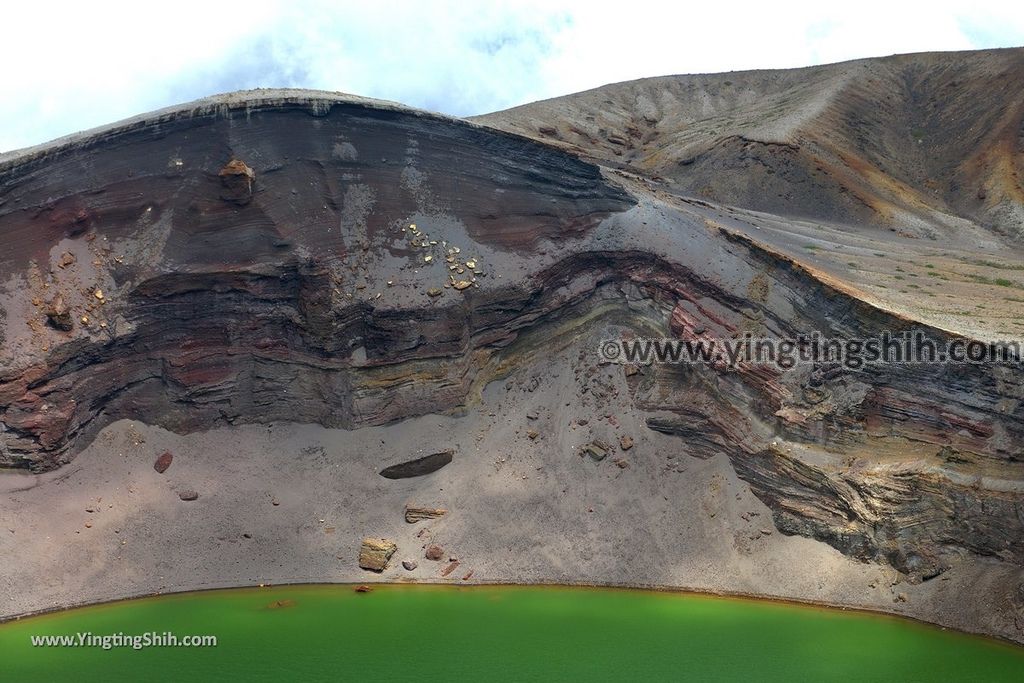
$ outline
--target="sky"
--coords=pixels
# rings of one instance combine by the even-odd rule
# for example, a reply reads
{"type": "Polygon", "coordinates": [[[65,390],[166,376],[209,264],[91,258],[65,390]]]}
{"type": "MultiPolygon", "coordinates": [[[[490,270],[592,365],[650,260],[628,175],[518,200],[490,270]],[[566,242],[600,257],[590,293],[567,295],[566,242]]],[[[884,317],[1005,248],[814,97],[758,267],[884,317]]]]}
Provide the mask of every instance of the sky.
{"type": "Polygon", "coordinates": [[[459,116],[479,114],[618,81],[658,75],[794,67],[906,52],[1024,46],[1024,2],[934,0],[930,2],[735,2],[615,2],[568,0],[489,2],[441,0],[410,2],[327,0],[201,0],[57,2],[11,2],[0,6],[0,152],[20,148],[159,108],[222,92],[259,87],[297,87],[340,91],[390,100],[459,116]]]}

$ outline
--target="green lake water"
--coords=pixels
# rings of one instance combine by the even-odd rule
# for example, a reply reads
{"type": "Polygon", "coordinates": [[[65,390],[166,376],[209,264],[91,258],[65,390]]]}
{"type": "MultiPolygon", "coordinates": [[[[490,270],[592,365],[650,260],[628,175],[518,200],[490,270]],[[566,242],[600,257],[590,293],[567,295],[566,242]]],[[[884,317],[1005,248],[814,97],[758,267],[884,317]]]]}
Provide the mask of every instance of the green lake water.
{"type": "Polygon", "coordinates": [[[256,681],[441,680],[458,681],[599,680],[880,681],[1024,681],[1024,648],[888,617],[767,602],[657,592],[573,588],[402,586],[388,585],[360,595],[349,586],[307,586],[225,590],[147,598],[59,612],[0,625],[0,681],[14,683],[37,681],[256,681]],[[78,633],[139,635],[148,632],[218,636],[217,648],[32,648],[30,635],[74,635],[78,633]]]}

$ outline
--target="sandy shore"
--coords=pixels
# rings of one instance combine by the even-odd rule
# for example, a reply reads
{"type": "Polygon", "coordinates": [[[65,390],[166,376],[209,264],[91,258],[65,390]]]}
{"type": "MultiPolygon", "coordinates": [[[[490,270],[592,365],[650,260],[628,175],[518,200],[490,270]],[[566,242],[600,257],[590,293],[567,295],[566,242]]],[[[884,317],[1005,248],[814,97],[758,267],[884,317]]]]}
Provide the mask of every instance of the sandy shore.
{"type": "Polygon", "coordinates": [[[1024,641],[1014,620],[1009,591],[1024,578],[1016,566],[968,557],[935,580],[909,586],[892,568],[853,561],[822,542],[779,534],[768,510],[738,478],[724,455],[701,461],[686,454],[684,441],[648,430],[632,406],[620,367],[601,368],[588,381],[610,389],[612,410],[581,393],[576,353],[567,351],[486,388],[480,401],[460,416],[425,416],[389,426],[347,431],[295,424],[252,425],[181,435],[127,420],[110,425],[71,465],[44,475],[1,473],[0,487],[0,618],[156,592],[291,582],[441,581],[457,583],[577,583],[666,587],[780,598],[893,612],[952,627],[1024,641]],[[382,467],[449,447],[456,448],[455,461],[432,475],[391,481],[377,474],[382,467]],[[360,540],[367,535],[391,538],[400,548],[382,575],[362,570],[356,564],[360,540]],[[627,452],[618,448],[600,463],[579,454],[579,447],[595,438],[616,443],[624,435],[636,442],[627,452]],[[405,504],[444,507],[451,511],[441,519],[410,524],[403,521],[405,504]],[[175,456],[164,475],[153,470],[154,458],[167,449],[175,456]],[[443,562],[423,558],[428,542],[445,548],[443,562]],[[178,493],[189,488],[200,494],[196,501],[182,501],[178,493]],[[450,557],[458,558],[459,567],[443,578],[450,557]],[[406,558],[419,563],[413,572],[401,567],[406,558]]]}

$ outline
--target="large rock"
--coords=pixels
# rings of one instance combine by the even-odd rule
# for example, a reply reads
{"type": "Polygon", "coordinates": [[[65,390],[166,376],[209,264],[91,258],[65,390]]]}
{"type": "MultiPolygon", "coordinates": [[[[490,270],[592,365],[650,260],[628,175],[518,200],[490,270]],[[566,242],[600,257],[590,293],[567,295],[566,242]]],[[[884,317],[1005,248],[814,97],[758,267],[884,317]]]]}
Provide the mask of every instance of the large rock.
{"type": "Polygon", "coordinates": [[[173,454],[168,451],[165,451],[159,455],[155,461],[153,466],[156,472],[163,474],[171,465],[173,461],[173,454]]]}
{"type": "Polygon", "coordinates": [[[362,542],[359,553],[358,564],[363,569],[376,572],[381,572],[386,568],[391,557],[397,550],[397,545],[388,539],[380,538],[365,538],[362,542]]]}
{"type": "Polygon", "coordinates": [[[218,173],[222,184],[221,199],[240,205],[248,204],[251,200],[255,176],[255,172],[241,160],[233,159],[226,164],[218,173]]]}
{"type": "Polygon", "coordinates": [[[583,445],[581,448],[582,452],[590,456],[593,460],[598,461],[604,460],[608,454],[608,447],[603,442],[595,441],[583,445]]]}
{"type": "Polygon", "coordinates": [[[56,329],[63,331],[71,331],[74,327],[74,323],[71,311],[65,302],[62,294],[57,294],[48,305],[46,310],[46,314],[49,324],[56,329]]]}
{"type": "Polygon", "coordinates": [[[387,467],[380,471],[380,475],[386,478],[395,479],[417,477],[432,473],[451,463],[455,454],[453,448],[442,451],[387,467]]]}

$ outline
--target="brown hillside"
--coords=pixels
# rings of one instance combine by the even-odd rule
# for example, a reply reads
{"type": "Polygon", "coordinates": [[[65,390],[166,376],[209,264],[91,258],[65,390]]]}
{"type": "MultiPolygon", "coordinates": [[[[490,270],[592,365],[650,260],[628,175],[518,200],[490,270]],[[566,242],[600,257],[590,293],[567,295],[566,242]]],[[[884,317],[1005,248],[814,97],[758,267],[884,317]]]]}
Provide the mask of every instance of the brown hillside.
{"type": "Polygon", "coordinates": [[[477,121],[544,140],[608,163],[663,178],[673,191],[754,210],[833,222],[878,225],[909,236],[963,235],[962,218],[1014,240],[1024,234],[1024,48],[989,51],[905,55],[798,69],[661,77],[621,83],[478,117],[477,121]]]}

